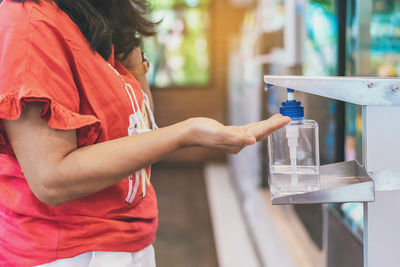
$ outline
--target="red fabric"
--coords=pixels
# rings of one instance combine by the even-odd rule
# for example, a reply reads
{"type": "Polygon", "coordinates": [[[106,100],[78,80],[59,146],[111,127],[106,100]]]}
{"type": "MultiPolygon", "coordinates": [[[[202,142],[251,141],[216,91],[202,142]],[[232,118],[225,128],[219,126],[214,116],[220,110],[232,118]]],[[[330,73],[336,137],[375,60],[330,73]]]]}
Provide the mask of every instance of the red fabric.
{"type": "MultiPolygon", "coordinates": [[[[133,112],[130,100],[124,88],[124,84],[98,53],[93,52],[77,26],[52,1],[41,1],[40,5],[28,1],[24,5],[9,0],[5,0],[0,5],[0,118],[10,120],[18,118],[27,101],[40,101],[45,103],[41,116],[52,128],[65,130],[77,129],[78,146],[83,146],[123,137],[128,135],[129,117],[133,112]]],[[[88,251],[117,251],[136,252],[148,246],[154,241],[157,224],[157,205],[154,191],[151,185],[146,188],[146,197],[142,198],[139,191],[131,205],[125,202],[128,192],[128,178],[113,186],[84,198],[70,201],[56,208],[40,202],[31,191],[10,145],[3,125],[0,120],[0,266],[28,266],[46,263],[58,259],[72,257],[88,251]]],[[[120,63],[112,56],[109,63],[116,68],[133,87],[140,104],[144,100],[138,83],[120,63]]]]}

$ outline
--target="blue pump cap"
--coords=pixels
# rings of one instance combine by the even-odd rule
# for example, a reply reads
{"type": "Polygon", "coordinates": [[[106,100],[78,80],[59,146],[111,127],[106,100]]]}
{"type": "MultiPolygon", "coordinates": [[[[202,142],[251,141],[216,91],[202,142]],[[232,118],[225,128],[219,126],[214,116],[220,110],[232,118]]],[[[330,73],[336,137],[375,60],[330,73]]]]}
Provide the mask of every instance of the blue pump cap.
{"type": "MultiPolygon", "coordinates": [[[[287,100],[286,102],[282,102],[282,106],[280,108],[280,113],[285,116],[287,116],[294,120],[298,120],[304,118],[304,108],[305,107],[301,106],[301,102],[294,100],[287,100]]],[[[288,93],[294,93],[294,90],[292,89],[287,89],[288,93]]]]}

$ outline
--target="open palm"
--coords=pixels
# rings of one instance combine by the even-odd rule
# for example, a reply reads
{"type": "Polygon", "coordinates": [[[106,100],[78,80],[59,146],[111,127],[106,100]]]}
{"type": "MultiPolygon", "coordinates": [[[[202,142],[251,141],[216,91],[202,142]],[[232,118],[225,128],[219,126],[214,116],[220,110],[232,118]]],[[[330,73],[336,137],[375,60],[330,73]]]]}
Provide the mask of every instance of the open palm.
{"type": "Polygon", "coordinates": [[[198,145],[218,149],[226,152],[235,154],[241,151],[245,146],[250,145],[263,140],[273,132],[279,129],[290,122],[290,118],[277,114],[266,120],[257,122],[242,126],[226,126],[212,119],[206,118],[193,118],[188,120],[191,129],[185,145],[198,145]]]}

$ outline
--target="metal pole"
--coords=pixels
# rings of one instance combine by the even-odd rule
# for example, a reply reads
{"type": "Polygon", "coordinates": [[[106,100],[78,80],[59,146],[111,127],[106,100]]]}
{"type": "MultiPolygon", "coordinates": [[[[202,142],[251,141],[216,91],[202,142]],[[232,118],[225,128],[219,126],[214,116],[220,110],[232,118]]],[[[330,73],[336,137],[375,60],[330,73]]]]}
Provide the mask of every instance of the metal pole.
{"type": "MultiPolygon", "coordinates": [[[[382,182],[371,175],[375,182],[375,202],[365,203],[364,206],[364,267],[398,267],[400,259],[399,247],[400,239],[400,233],[399,229],[400,221],[400,191],[397,183],[400,183],[400,176],[396,175],[387,179],[388,175],[381,176],[388,181],[382,182]]],[[[400,115],[400,107],[363,106],[363,146],[364,166],[368,172],[376,172],[388,170],[400,169],[400,160],[398,156],[400,149],[400,123],[397,122],[400,115]]]]}

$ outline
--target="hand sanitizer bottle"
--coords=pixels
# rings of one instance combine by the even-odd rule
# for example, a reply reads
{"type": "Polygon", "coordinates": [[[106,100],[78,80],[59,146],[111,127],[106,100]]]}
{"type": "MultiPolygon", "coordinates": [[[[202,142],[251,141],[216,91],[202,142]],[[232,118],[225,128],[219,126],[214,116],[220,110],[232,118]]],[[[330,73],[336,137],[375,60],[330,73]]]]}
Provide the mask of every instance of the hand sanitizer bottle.
{"type": "Polygon", "coordinates": [[[289,116],[292,120],[289,124],[274,133],[268,137],[269,165],[269,182],[272,197],[291,194],[300,194],[320,189],[320,174],[318,126],[317,122],[304,119],[304,109],[299,102],[294,99],[294,90],[288,88],[288,100],[282,103],[280,113],[285,116],[289,116]]]}

